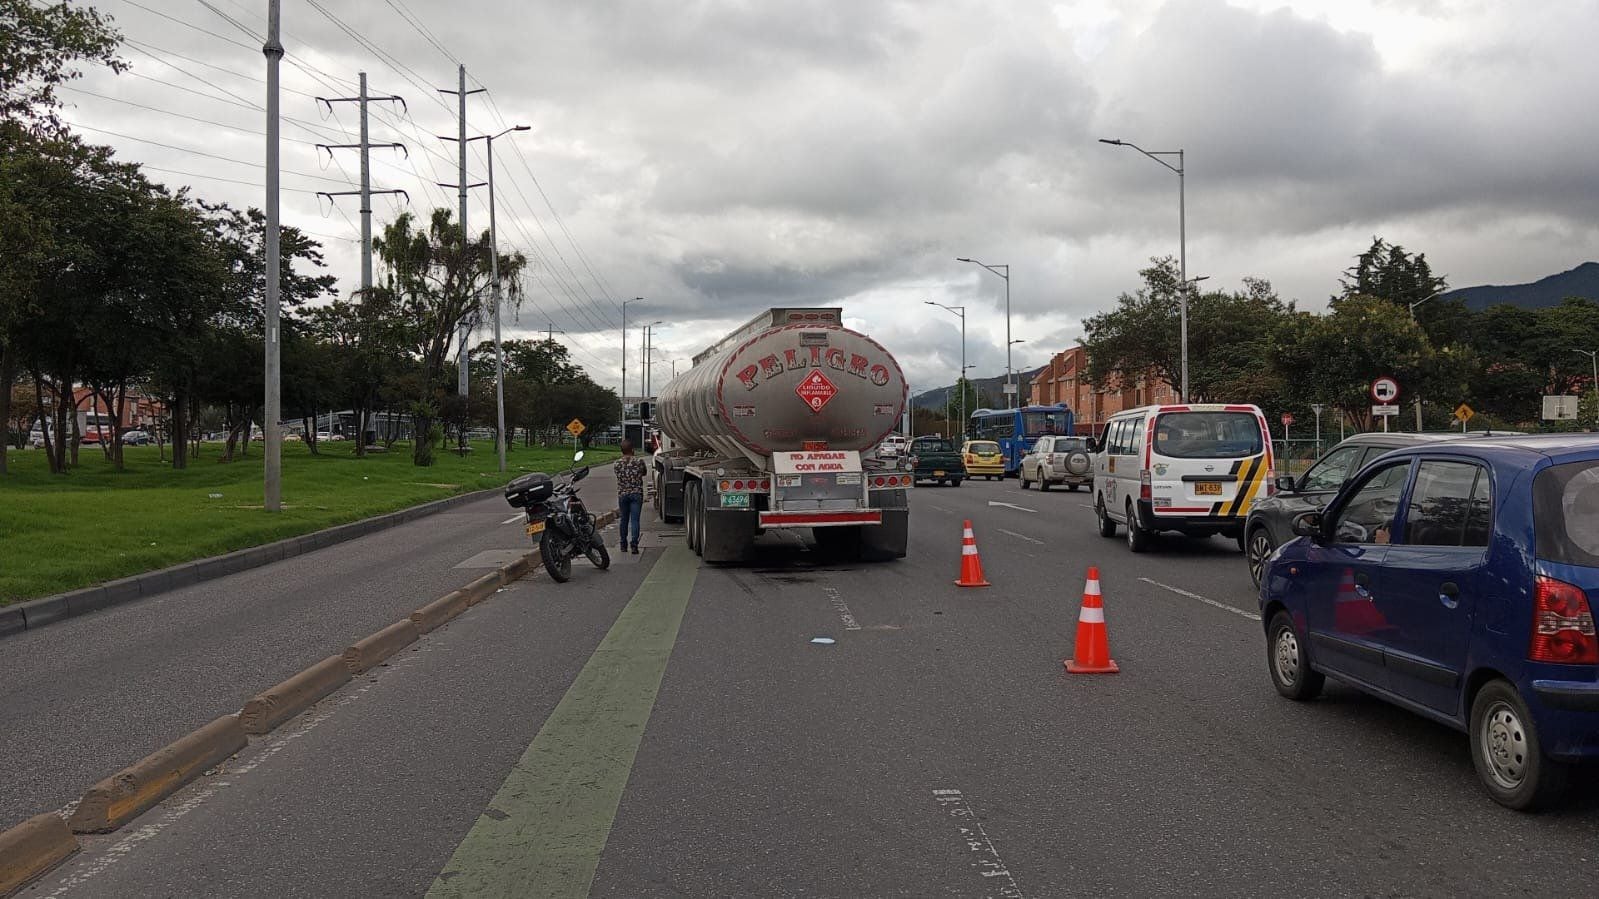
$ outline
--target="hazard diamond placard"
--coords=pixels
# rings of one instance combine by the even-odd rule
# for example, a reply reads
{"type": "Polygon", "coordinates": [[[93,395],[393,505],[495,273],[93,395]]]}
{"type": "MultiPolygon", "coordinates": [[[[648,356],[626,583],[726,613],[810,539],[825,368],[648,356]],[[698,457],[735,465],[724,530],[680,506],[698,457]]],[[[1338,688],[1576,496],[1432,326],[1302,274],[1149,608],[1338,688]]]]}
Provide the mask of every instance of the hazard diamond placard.
{"type": "Polygon", "coordinates": [[[832,398],[837,395],[838,391],[834,384],[820,371],[813,369],[800,383],[796,388],[797,395],[804,400],[813,413],[819,413],[832,398]]]}

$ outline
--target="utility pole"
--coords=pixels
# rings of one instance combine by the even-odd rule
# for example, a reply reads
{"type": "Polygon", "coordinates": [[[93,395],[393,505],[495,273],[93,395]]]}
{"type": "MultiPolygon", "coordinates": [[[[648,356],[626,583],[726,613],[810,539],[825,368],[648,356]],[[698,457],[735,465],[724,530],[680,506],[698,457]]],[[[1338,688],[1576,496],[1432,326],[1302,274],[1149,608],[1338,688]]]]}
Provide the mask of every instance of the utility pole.
{"type": "MultiPolygon", "coordinates": [[[[280,168],[280,63],[285,50],[280,40],[281,0],[269,0],[267,37],[263,49],[267,64],[266,129],[265,165],[266,171],[265,220],[265,387],[263,432],[264,442],[264,509],[268,512],[281,512],[281,463],[282,435],[279,423],[281,415],[280,329],[279,314],[280,292],[280,217],[279,192],[280,168]]],[[[246,442],[251,438],[246,424],[246,442]]]]}
{"type": "Polygon", "coordinates": [[[408,157],[408,150],[402,143],[392,142],[376,145],[370,144],[368,105],[370,101],[397,102],[405,110],[405,101],[398,95],[372,97],[368,94],[367,73],[359,72],[359,93],[357,97],[316,98],[317,103],[327,106],[331,112],[333,102],[353,102],[359,104],[360,142],[355,144],[316,144],[318,150],[327,150],[331,158],[333,149],[358,149],[360,154],[360,191],[318,192],[319,196],[329,197],[355,195],[361,197],[362,267],[361,271],[363,298],[369,293],[373,285],[372,262],[372,212],[370,199],[373,194],[397,194],[409,201],[408,193],[401,189],[373,191],[371,187],[370,160],[370,149],[374,146],[398,150],[408,157]]]}
{"type": "Polygon", "coordinates": [[[622,350],[621,393],[623,434],[626,438],[626,420],[625,413],[626,409],[627,359],[626,337],[627,331],[627,307],[633,303],[642,302],[644,298],[639,297],[622,302],[622,350]]]}
{"type": "MultiPolygon", "coordinates": [[[[442,93],[455,94],[458,98],[458,133],[455,138],[441,137],[445,140],[455,140],[458,144],[458,184],[443,184],[439,186],[457,188],[459,208],[458,216],[463,238],[463,248],[470,245],[471,239],[468,227],[468,209],[467,192],[469,187],[478,186],[468,182],[467,171],[466,101],[467,95],[483,92],[482,88],[467,91],[465,65],[458,64],[458,89],[437,89],[442,93]]],[[[468,347],[471,333],[477,325],[475,310],[462,324],[459,339],[458,366],[458,393],[463,399],[469,394],[468,347]]]]}
{"type": "Polygon", "coordinates": [[[555,329],[552,322],[547,322],[547,335],[546,342],[553,343],[555,334],[559,333],[563,335],[567,333],[562,329],[555,329]]]}

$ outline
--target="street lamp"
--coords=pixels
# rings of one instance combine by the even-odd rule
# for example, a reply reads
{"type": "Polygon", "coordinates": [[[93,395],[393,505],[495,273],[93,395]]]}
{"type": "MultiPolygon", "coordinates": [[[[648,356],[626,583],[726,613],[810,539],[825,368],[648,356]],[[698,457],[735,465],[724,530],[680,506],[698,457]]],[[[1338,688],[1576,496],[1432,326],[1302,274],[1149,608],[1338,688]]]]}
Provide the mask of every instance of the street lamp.
{"type": "MultiPolygon", "coordinates": [[[[1417,322],[1415,310],[1421,305],[1440,296],[1442,292],[1435,293],[1416,302],[1407,304],[1409,313],[1413,323],[1417,322]]],[[[1423,430],[1422,410],[1422,401],[1418,391],[1414,403],[1416,428],[1417,434],[1423,430]]]]}
{"type": "Polygon", "coordinates": [[[958,316],[961,322],[961,367],[959,377],[956,382],[957,386],[962,388],[960,400],[961,420],[966,421],[965,393],[961,383],[965,380],[968,367],[966,363],[966,311],[965,306],[950,306],[932,301],[924,301],[925,304],[940,307],[958,316]]]}
{"type": "Polygon", "coordinates": [[[1180,349],[1181,390],[1180,403],[1188,402],[1189,387],[1188,370],[1188,300],[1186,268],[1186,231],[1184,150],[1168,151],[1147,151],[1133,143],[1117,139],[1100,139],[1100,143],[1131,148],[1160,164],[1176,174],[1179,180],[1179,201],[1180,277],[1185,287],[1180,299],[1180,349]],[[1174,156],[1179,160],[1174,166],[1161,157],[1174,156]]]}
{"type": "MultiPolygon", "coordinates": [[[[495,140],[510,133],[531,130],[529,125],[516,125],[505,129],[496,134],[474,136],[466,141],[481,140],[485,141],[487,152],[487,187],[489,194],[491,273],[492,290],[496,385],[497,434],[496,438],[499,472],[507,470],[503,381],[504,373],[501,333],[501,285],[498,273],[497,230],[494,185],[493,145],[495,140]]],[[[465,353],[462,359],[462,371],[465,371],[465,353]]]]}
{"type": "MultiPolygon", "coordinates": [[[[1599,350],[1584,350],[1578,349],[1576,352],[1589,356],[1593,367],[1593,378],[1591,389],[1599,394],[1599,350]]],[[[1596,421],[1595,426],[1599,429],[1599,405],[1596,405],[1596,421]]]]}
{"type": "Polygon", "coordinates": [[[626,407],[627,361],[626,341],[627,321],[627,307],[632,304],[644,301],[643,297],[637,297],[622,302],[622,336],[621,397],[621,422],[624,440],[626,436],[626,422],[625,411],[626,407]]]}
{"type": "MultiPolygon", "coordinates": [[[[1010,266],[1006,264],[989,265],[968,257],[958,257],[957,261],[977,265],[1003,278],[1005,282],[1006,336],[1009,342],[1011,333],[1010,291],[1010,266]]],[[[1008,395],[1008,401],[1007,408],[1015,408],[1016,388],[1012,375],[1012,369],[1009,345],[1007,345],[1006,388],[1008,395]]]]}

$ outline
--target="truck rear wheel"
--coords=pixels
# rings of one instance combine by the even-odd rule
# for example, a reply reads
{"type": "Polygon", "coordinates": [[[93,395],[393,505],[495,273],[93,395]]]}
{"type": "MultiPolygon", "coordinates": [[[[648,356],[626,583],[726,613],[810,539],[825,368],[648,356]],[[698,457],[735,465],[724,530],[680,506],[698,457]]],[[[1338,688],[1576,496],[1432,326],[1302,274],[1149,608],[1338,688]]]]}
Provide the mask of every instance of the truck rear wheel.
{"type": "Polygon", "coordinates": [[[702,545],[699,533],[700,524],[703,518],[703,509],[701,505],[701,483],[695,479],[685,483],[685,541],[689,548],[698,554],[702,551],[702,545]]]}

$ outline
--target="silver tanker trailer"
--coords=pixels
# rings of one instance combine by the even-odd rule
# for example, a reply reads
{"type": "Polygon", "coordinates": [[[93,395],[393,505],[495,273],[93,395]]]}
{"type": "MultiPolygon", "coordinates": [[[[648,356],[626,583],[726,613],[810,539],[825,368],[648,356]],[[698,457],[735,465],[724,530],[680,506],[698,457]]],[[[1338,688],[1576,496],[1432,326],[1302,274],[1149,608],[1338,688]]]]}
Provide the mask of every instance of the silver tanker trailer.
{"type": "Polygon", "coordinates": [[[906,554],[911,473],[902,460],[878,460],[868,453],[899,424],[907,398],[907,383],[893,355],[871,338],[843,326],[841,308],[771,308],[695,356],[693,368],[671,381],[658,396],[655,418],[667,439],[653,461],[657,513],[664,519],[683,518],[687,544],[709,562],[731,562],[746,559],[758,534],[776,528],[809,528],[823,551],[875,559],[900,558],[906,554]]]}

